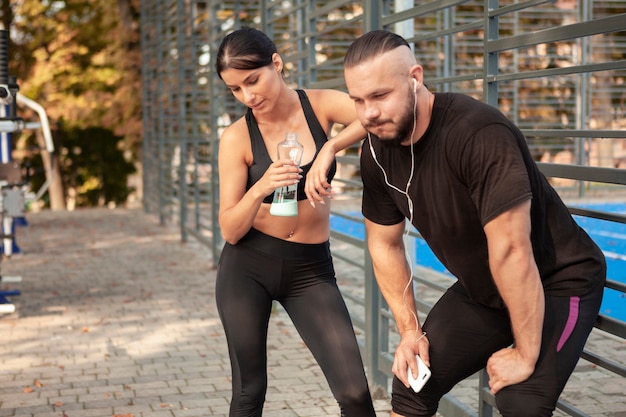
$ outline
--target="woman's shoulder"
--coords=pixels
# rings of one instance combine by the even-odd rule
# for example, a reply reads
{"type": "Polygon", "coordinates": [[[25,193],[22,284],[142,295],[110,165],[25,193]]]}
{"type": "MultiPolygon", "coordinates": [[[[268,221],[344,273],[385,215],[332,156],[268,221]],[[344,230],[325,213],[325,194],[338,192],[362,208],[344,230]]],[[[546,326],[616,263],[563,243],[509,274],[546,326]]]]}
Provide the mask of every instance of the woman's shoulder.
{"type": "Polygon", "coordinates": [[[220,153],[223,151],[234,154],[241,152],[245,155],[250,153],[251,146],[250,141],[250,137],[246,122],[244,118],[241,118],[236,121],[224,129],[220,136],[220,146],[219,144],[220,153]]]}
{"type": "Polygon", "coordinates": [[[247,124],[244,117],[241,117],[233,123],[224,129],[220,135],[220,141],[231,141],[236,140],[239,138],[248,138],[249,136],[247,124]]]}
{"type": "Polygon", "coordinates": [[[356,114],[354,104],[347,93],[338,90],[326,89],[311,89],[309,90],[304,90],[313,109],[320,119],[320,123],[325,124],[322,120],[342,124],[348,124],[356,119],[356,114]]]}

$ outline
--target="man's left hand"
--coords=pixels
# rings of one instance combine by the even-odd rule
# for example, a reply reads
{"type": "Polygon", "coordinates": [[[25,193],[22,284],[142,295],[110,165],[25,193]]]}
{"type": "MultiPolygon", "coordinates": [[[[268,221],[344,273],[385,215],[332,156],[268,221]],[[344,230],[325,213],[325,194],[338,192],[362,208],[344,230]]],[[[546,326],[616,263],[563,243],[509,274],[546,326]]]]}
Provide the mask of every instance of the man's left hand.
{"type": "Polygon", "coordinates": [[[486,369],[489,376],[489,386],[494,396],[503,388],[507,386],[516,384],[524,381],[530,377],[534,370],[534,364],[529,364],[528,361],[521,356],[519,351],[513,347],[500,350],[496,352],[489,358],[486,369]]]}

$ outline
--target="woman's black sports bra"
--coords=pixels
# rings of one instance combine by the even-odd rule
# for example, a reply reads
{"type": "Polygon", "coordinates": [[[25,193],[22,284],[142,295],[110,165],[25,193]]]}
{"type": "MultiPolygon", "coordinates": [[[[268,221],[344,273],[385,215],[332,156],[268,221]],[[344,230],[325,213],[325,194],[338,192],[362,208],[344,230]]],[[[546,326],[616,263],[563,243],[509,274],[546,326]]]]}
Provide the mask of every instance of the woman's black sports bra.
{"type": "MultiPolygon", "coordinates": [[[[261,134],[251,109],[247,109],[245,117],[250,137],[253,157],[252,165],[248,169],[247,190],[261,178],[272,162],[261,134]]],[[[319,152],[322,147],[328,140],[326,133],[320,124],[314,113],[308,98],[303,90],[296,90],[299,96],[302,107],[310,130],[316,146],[316,152],[312,161],[305,165],[301,166],[303,179],[298,183],[297,192],[297,199],[302,200],[307,199],[304,190],[306,176],[319,152]]],[[[336,161],[334,161],[329,171],[327,179],[330,184],[336,172],[336,161]]],[[[273,192],[262,201],[265,203],[271,203],[273,198],[273,192]]]]}

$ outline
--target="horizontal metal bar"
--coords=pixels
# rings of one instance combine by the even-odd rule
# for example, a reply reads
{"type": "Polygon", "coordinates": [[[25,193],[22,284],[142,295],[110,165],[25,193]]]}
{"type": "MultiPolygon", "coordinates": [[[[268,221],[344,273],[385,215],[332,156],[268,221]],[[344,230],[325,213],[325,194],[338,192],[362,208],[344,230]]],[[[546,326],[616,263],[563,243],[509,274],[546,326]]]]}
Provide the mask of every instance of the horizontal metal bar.
{"type": "Polygon", "coordinates": [[[345,81],[341,78],[327,79],[329,80],[311,82],[310,88],[321,89],[345,89],[345,81]]]}
{"type": "Polygon", "coordinates": [[[477,413],[469,406],[465,403],[458,399],[452,394],[448,393],[442,397],[438,410],[438,414],[446,416],[459,417],[477,417],[477,413]]]}
{"type": "Polygon", "coordinates": [[[339,182],[348,186],[356,188],[362,188],[362,182],[359,180],[354,180],[338,178],[337,177],[333,180],[339,182]]]}
{"type": "Polygon", "coordinates": [[[626,324],[622,321],[609,317],[601,313],[597,318],[595,327],[619,337],[626,340],[626,324]]]}
{"type": "Polygon", "coordinates": [[[583,181],[601,182],[611,184],[619,184],[626,185],[626,169],[593,167],[573,165],[546,163],[537,162],[537,164],[542,172],[548,177],[552,177],[572,179],[583,181]]]}
{"type": "Polygon", "coordinates": [[[19,132],[24,129],[24,124],[23,120],[19,119],[21,120],[0,120],[0,132],[9,132],[7,133],[19,132]]]}
{"type": "Polygon", "coordinates": [[[298,61],[304,59],[308,59],[309,57],[309,53],[308,49],[303,51],[298,51],[291,53],[285,54],[286,61],[292,61],[290,62],[298,61]]]}
{"type": "Polygon", "coordinates": [[[349,28],[353,27],[355,22],[362,20],[362,15],[358,15],[350,19],[343,19],[335,22],[334,21],[332,25],[328,24],[319,29],[316,28],[316,32],[307,32],[303,34],[309,38],[320,38],[324,36],[332,33],[339,29],[345,28],[349,28]]]}
{"type": "Polygon", "coordinates": [[[485,44],[486,53],[491,53],[522,48],[545,43],[554,42],[570,39],[599,34],[621,31],[626,30],[626,13],[616,15],[585,22],[551,28],[520,35],[488,41],[485,44]]]}
{"type": "MultiPolygon", "coordinates": [[[[364,266],[361,258],[356,259],[352,256],[346,256],[342,255],[342,252],[338,251],[333,253],[333,259],[338,259],[355,267],[361,270],[364,270],[364,266]]],[[[342,241],[344,240],[340,237],[335,236],[337,235],[332,235],[332,230],[331,235],[335,239],[342,241]]],[[[364,300],[361,298],[359,301],[360,304],[364,304],[364,300]]]]}
{"type": "Polygon", "coordinates": [[[425,34],[412,37],[406,39],[410,43],[437,39],[454,34],[461,33],[469,31],[483,28],[484,20],[476,20],[476,21],[454,27],[446,30],[429,32],[425,34]]]}
{"type": "Polygon", "coordinates": [[[328,16],[329,12],[335,9],[338,9],[346,4],[345,0],[336,0],[324,3],[322,7],[316,7],[313,11],[309,11],[308,18],[311,19],[328,16]]]}
{"type": "Polygon", "coordinates": [[[415,302],[416,308],[418,312],[426,314],[430,311],[433,305],[433,304],[425,302],[419,299],[416,299],[415,302]]]}
{"type": "Polygon", "coordinates": [[[459,82],[479,80],[483,80],[483,73],[476,73],[472,74],[462,75],[450,77],[433,78],[425,80],[425,83],[429,85],[438,85],[446,83],[454,83],[459,82]]]}
{"type": "Polygon", "coordinates": [[[569,207],[569,210],[571,214],[592,218],[603,220],[612,221],[620,223],[626,223],[626,216],[618,213],[613,213],[583,208],[569,207]]]}
{"type": "Polygon", "coordinates": [[[191,235],[201,243],[207,247],[211,247],[213,246],[213,242],[210,237],[206,236],[205,235],[200,233],[194,229],[186,226],[184,226],[185,231],[191,235]]]}
{"type": "Polygon", "coordinates": [[[445,292],[448,288],[454,281],[454,279],[432,269],[418,265],[414,265],[414,280],[419,283],[429,288],[436,290],[440,292],[445,292]],[[442,281],[442,277],[445,282],[449,278],[450,283],[446,284],[441,284],[436,281],[442,281]]]}
{"type": "Polygon", "coordinates": [[[302,9],[306,6],[306,3],[292,2],[287,3],[283,2],[278,3],[276,2],[266,2],[264,10],[271,13],[266,13],[266,22],[273,23],[289,15],[293,15],[297,10],[302,9]],[[275,14],[270,12],[273,10],[277,10],[281,13],[275,14]],[[290,7],[286,7],[286,5],[291,5],[290,7]]]}
{"type": "Polygon", "coordinates": [[[590,138],[607,138],[626,139],[626,132],[622,130],[579,130],[557,129],[529,129],[522,131],[526,137],[539,137],[543,138],[548,137],[558,137],[563,138],[567,137],[590,138]]]}
{"type": "MultiPolygon", "coordinates": [[[[610,288],[617,291],[624,293],[626,296],[626,283],[624,283],[617,281],[609,279],[607,279],[606,284],[606,288],[610,288]]],[[[626,216],[623,217],[626,219],[626,216]]]]}
{"type": "Polygon", "coordinates": [[[531,7],[542,5],[548,3],[555,3],[555,0],[531,0],[527,1],[520,2],[507,6],[496,9],[490,9],[488,12],[488,17],[492,18],[522,10],[531,7]]]}
{"type": "Polygon", "coordinates": [[[334,216],[340,217],[341,218],[359,223],[363,223],[363,219],[362,217],[358,217],[344,213],[345,212],[337,212],[333,211],[330,213],[334,216]]]}
{"type": "Polygon", "coordinates": [[[611,360],[604,357],[588,351],[584,350],[581,357],[597,365],[614,373],[623,377],[626,377],[626,366],[617,362],[611,360]]]}
{"type": "Polygon", "coordinates": [[[520,80],[541,78],[562,75],[575,75],[577,74],[626,69],[626,60],[620,60],[618,61],[606,62],[594,64],[588,64],[559,68],[555,68],[531,71],[517,72],[497,75],[491,74],[485,76],[485,80],[488,82],[500,82],[520,80]]]}
{"type": "Polygon", "coordinates": [[[565,412],[569,415],[573,417],[590,417],[588,414],[584,413],[580,410],[567,403],[561,400],[558,400],[556,405],[556,409],[557,408],[565,412]]]}
{"type": "Polygon", "coordinates": [[[336,157],[337,161],[337,162],[346,164],[355,165],[359,165],[360,161],[360,157],[359,156],[349,155],[341,155],[336,157]]]}
{"type": "Polygon", "coordinates": [[[384,16],[381,21],[383,27],[412,18],[428,15],[438,11],[457,6],[467,2],[470,0],[438,0],[426,2],[419,6],[398,12],[396,12],[388,16],[384,16]]]}
{"type": "Polygon", "coordinates": [[[331,229],[331,237],[341,240],[341,241],[349,243],[357,247],[365,248],[364,247],[364,242],[363,240],[344,233],[339,232],[331,229]]]}

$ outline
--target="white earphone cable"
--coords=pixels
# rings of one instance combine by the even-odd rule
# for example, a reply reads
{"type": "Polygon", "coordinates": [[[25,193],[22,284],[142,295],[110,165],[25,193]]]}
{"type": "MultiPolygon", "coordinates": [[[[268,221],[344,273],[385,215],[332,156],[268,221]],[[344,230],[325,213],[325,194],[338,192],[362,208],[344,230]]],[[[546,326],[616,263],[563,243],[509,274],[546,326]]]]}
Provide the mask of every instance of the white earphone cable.
{"type": "MultiPolygon", "coordinates": [[[[411,157],[411,165],[410,174],[404,191],[403,190],[390,183],[386,172],[377,159],[374,149],[372,145],[372,141],[369,131],[368,134],[369,147],[375,162],[382,172],[386,185],[398,192],[406,196],[409,212],[409,227],[406,226],[404,236],[405,247],[406,249],[410,231],[410,226],[413,222],[413,203],[409,194],[409,189],[414,173],[415,167],[414,144],[410,143],[411,157]]],[[[416,331],[419,327],[419,322],[417,316],[409,306],[407,302],[407,294],[410,288],[412,290],[413,276],[413,262],[411,258],[405,250],[405,257],[409,266],[410,271],[407,284],[404,289],[402,298],[405,306],[411,313],[415,319],[416,331]]],[[[414,118],[412,131],[410,136],[411,140],[416,129],[417,109],[417,99],[415,95],[413,111],[414,118]]],[[[412,292],[411,290],[411,296],[414,296],[412,292]]],[[[421,338],[416,338],[416,341],[420,339],[421,338]]]]}

